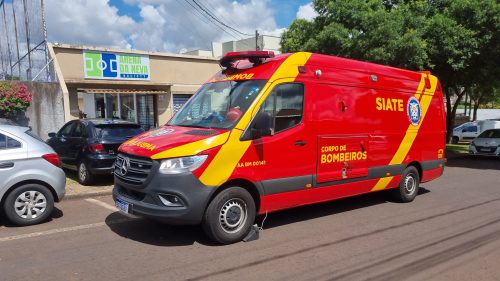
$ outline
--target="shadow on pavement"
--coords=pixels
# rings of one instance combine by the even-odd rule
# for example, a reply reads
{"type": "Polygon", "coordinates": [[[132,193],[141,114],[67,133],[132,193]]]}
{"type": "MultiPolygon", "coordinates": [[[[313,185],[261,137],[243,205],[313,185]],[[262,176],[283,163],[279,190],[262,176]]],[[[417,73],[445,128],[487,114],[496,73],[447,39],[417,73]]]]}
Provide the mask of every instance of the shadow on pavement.
{"type": "Polygon", "coordinates": [[[200,226],[172,226],[146,219],[138,218],[129,218],[117,212],[116,212],[109,215],[105,221],[109,228],[114,232],[122,237],[143,243],[158,246],[180,246],[191,245],[195,242],[205,245],[213,246],[215,244],[205,237],[203,232],[200,226]]]}
{"type": "MultiPolygon", "coordinates": [[[[218,246],[218,244],[214,243],[205,236],[200,226],[172,226],[141,218],[131,219],[117,212],[109,215],[106,219],[106,223],[111,230],[122,237],[146,244],[161,246],[178,246],[191,245],[195,242],[208,246],[218,246]]],[[[381,204],[390,203],[387,192],[379,192],[368,194],[312,205],[304,206],[277,212],[268,215],[264,225],[264,229],[268,229],[285,225],[336,214],[381,204]]],[[[430,191],[422,187],[419,192],[419,196],[423,196],[430,191]]],[[[256,221],[260,227],[265,216],[259,216],[256,221]]]]}
{"type": "Polygon", "coordinates": [[[459,167],[472,169],[491,170],[500,170],[500,157],[493,157],[475,156],[471,156],[464,154],[459,155],[455,155],[454,157],[448,158],[446,166],[451,167],[459,167]]]}
{"type": "MultiPolygon", "coordinates": [[[[51,215],[48,219],[41,223],[40,224],[50,223],[53,220],[63,217],[63,212],[59,208],[55,207],[54,208],[51,215]]],[[[8,228],[25,227],[30,227],[28,226],[18,226],[13,224],[8,221],[2,216],[0,216],[0,226],[3,226],[8,228]]]]}

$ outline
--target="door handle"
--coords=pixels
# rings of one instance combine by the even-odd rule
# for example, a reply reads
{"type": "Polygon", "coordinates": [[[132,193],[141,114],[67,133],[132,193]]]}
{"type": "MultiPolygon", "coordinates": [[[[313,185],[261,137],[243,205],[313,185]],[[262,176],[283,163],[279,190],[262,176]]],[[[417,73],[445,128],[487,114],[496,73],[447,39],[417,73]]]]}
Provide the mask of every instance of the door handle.
{"type": "Polygon", "coordinates": [[[12,162],[2,162],[4,163],[0,163],[0,169],[5,169],[14,167],[14,163],[12,162]]]}
{"type": "Polygon", "coordinates": [[[302,140],[299,140],[295,141],[294,145],[299,146],[304,146],[308,143],[307,142],[302,140]]]}

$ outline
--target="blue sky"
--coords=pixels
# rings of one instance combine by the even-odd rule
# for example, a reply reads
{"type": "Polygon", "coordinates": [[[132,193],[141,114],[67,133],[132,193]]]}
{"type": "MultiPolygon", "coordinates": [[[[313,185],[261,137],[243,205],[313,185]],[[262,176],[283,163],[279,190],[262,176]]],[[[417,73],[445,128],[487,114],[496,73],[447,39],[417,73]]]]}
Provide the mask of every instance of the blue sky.
{"type": "Polygon", "coordinates": [[[129,48],[153,51],[179,52],[180,50],[211,49],[211,43],[241,39],[245,37],[226,28],[218,26],[200,10],[196,8],[196,3],[205,6],[218,18],[228,25],[245,34],[254,34],[256,29],[262,34],[279,36],[290,24],[297,17],[311,19],[316,15],[311,6],[311,0],[242,0],[238,1],[232,0],[45,0],[49,41],[62,43],[124,48],[129,48]]]}

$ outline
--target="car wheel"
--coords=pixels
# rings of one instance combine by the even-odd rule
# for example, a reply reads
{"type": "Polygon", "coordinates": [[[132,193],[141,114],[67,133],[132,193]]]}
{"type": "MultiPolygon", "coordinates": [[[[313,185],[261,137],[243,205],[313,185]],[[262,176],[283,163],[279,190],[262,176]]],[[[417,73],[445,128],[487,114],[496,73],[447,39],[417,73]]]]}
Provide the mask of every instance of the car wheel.
{"type": "Polygon", "coordinates": [[[87,165],[83,161],[79,163],[77,171],[77,178],[79,183],[83,185],[88,185],[92,183],[93,181],[93,176],[90,172],[87,165]]]}
{"type": "Polygon", "coordinates": [[[17,225],[21,225],[23,226],[37,224],[46,220],[52,212],[54,205],[54,197],[48,188],[42,185],[36,184],[27,184],[16,188],[8,194],[3,205],[4,213],[8,220],[17,225]]]}
{"type": "Polygon", "coordinates": [[[248,191],[240,187],[230,187],[217,194],[206,209],[202,225],[205,233],[213,240],[222,244],[228,244],[240,241],[249,233],[251,226],[254,222],[256,214],[256,209],[254,200],[248,191]]]}
{"type": "Polygon", "coordinates": [[[452,139],[452,144],[458,144],[459,140],[459,138],[455,136],[453,136],[452,139]]]}
{"type": "Polygon", "coordinates": [[[402,202],[407,203],[405,202],[410,202],[414,200],[418,192],[419,188],[419,173],[417,169],[413,166],[409,166],[403,171],[399,186],[399,187],[393,190],[393,196],[396,201],[402,202]]]}

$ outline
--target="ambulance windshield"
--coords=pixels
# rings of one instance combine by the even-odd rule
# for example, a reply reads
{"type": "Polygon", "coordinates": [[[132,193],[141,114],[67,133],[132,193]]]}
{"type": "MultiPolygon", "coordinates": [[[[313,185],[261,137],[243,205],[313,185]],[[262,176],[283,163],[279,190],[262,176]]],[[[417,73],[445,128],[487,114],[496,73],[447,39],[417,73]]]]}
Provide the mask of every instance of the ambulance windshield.
{"type": "Polygon", "coordinates": [[[233,128],[241,117],[247,110],[265,84],[267,80],[247,80],[243,81],[223,81],[205,84],[201,88],[175,115],[167,125],[190,127],[208,128],[229,129],[233,128]]]}

